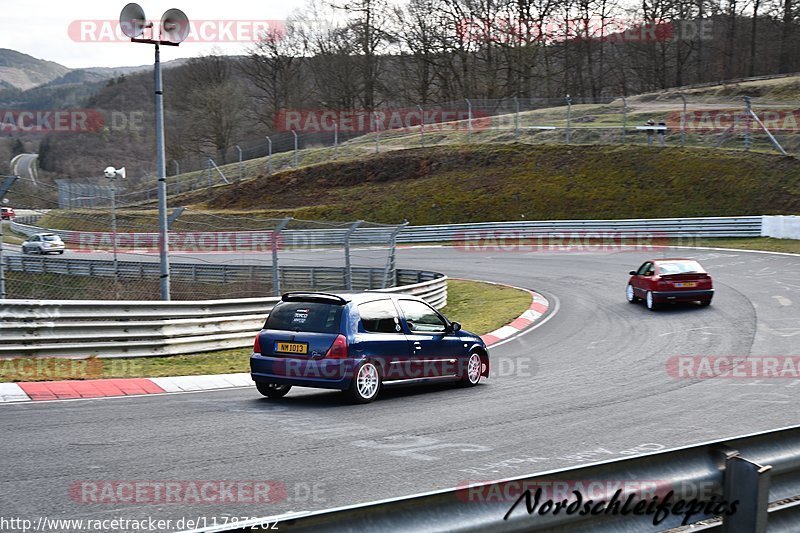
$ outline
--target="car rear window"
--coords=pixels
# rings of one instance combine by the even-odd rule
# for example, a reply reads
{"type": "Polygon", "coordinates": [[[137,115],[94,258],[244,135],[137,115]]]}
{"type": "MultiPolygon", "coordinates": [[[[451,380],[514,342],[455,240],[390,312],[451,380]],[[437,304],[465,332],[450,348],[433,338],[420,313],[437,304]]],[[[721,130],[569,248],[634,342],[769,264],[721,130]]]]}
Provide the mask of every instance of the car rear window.
{"type": "Polygon", "coordinates": [[[43,238],[44,242],[45,241],[51,242],[60,241],[60,237],[57,235],[44,235],[43,238]]]}
{"type": "Polygon", "coordinates": [[[343,306],[317,302],[279,302],[271,311],[265,324],[265,329],[305,332],[326,333],[338,333],[339,331],[343,306]]]}
{"type": "Polygon", "coordinates": [[[682,261],[678,262],[660,262],[658,265],[660,275],[665,275],[689,273],[703,273],[704,271],[700,264],[695,261],[682,261]]]}

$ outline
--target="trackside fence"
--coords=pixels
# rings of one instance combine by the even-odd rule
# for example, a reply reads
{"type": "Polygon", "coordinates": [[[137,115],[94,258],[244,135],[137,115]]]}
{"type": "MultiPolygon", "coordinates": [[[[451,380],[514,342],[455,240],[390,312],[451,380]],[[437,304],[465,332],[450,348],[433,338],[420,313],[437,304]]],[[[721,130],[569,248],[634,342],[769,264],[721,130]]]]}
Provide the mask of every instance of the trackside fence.
{"type": "Polygon", "coordinates": [[[690,530],[731,533],[796,532],[800,517],[800,425],[782,429],[705,443],[652,454],[487,483],[466,483],[456,488],[322,511],[261,518],[222,527],[195,530],[190,533],[218,531],[254,531],[264,523],[282,531],[378,532],[400,530],[417,531],[502,532],[557,531],[583,532],[596,531],[631,532],[664,531],[686,524],[697,524],[690,530]],[[622,505],[613,506],[611,500],[618,489],[617,501],[667,502],[664,512],[647,512],[643,505],[637,513],[621,513],[622,505]],[[570,504],[578,498],[573,490],[582,493],[584,504],[591,495],[590,513],[568,512],[568,505],[556,513],[547,500],[561,501],[562,494],[570,504]],[[525,490],[530,490],[532,511],[525,500],[525,490]],[[541,490],[539,500],[535,500],[536,490],[541,490]]]}
{"type": "MultiPolygon", "coordinates": [[[[47,300],[0,300],[0,358],[59,356],[79,358],[94,356],[102,358],[174,355],[251,346],[255,334],[261,327],[279,297],[200,301],[171,301],[47,300]]],[[[435,271],[397,270],[397,286],[380,291],[418,296],[439,309],[447,304],[447,277],[435,271]]],[[[375,268],[374,278],[379,279],[384,270],[375,268]]]]}

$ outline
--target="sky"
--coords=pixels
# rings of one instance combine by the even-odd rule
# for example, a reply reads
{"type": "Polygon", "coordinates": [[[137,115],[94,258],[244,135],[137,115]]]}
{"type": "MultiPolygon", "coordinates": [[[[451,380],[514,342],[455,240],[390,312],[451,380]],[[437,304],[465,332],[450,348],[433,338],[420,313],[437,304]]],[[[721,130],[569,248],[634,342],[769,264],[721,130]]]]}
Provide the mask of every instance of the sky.
{"type": "MultiPolygon", "coordinates": [[[[134,43],[114,35],[119,15],[127,1],[91,0],[62,1],[56,0],[0,0],[2,27],[0,34],[0,48],[9,48],[42,59],[54,61],[70,68],[132,66],[151,64],[153,59],[153,47],[134,43]]],[[[195,25],[193,33],[200,42],[187,40],[178,47],[162,47],[162,61],[211,53],[243,54],[260,29],[274,25],[274,21],[282,21],[295,9],[304,6],[304,0],[142,0],[137,2],[144,10],[147,19],[158,22],[165,11],[171,8],[181,9],[195,25]]]]}

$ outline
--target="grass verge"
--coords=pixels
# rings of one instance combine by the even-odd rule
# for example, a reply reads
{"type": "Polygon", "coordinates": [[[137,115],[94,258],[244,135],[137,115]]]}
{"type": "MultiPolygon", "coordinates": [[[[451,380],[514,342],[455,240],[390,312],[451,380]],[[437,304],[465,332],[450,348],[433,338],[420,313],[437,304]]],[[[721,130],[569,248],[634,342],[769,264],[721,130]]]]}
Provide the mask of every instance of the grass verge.
{"type": "MultiPolygon", "coordinates": [[[[201,354],[163,357],[72,360],[60,358],[14,359],[0,361],[0,382],[29,381],[52,381],[82,379],[150,377],[215,374],[245,372],[249,370],[249,347],[201,354]]],[[[449,319],[462,323],[463,328],[478,334],[490,332],[515,319],[529,307],[532,298],[527,292],[508,287],[465,280],[450,280],[448,287],[448,304],[444,310],[449,319]]]]}

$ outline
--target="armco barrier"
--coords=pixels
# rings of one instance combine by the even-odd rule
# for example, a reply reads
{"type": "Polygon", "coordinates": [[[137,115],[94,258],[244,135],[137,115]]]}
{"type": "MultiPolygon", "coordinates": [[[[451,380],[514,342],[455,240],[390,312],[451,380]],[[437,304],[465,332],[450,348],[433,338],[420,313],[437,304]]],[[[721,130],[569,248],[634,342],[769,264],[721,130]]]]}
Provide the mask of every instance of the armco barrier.
{"type": "MultiPolygon", "coordinates": [[[[98,356],[103,358],[175,355],[249,346],[278,297],[203,301],[100,301],[78,300],[0,300],[0,358],[51,356],[80,357],[98,356]]],[[[416,295],[438,308],[445,307],[447,300],[447,277],[436,272],[409,270],[397,270],[398,286],[380,291],[416,295]]]]}
{"type": "MultiPolygon", "coordinates": [[[[527,221],[471,223],[421,226],[407,226],[400,231],[397,237],[397,243],[423,243],[427,242],[477,240],[485,238],[487,233],[512,232],[517,236],[540,236],[571,232],[649,233],[661,237],[744,237],[761,235],[762,216],[745,216],[741,217],[712,217],[645,219],[527,221]]],[[[347,229],[307,230],[282,230],[281,235],[282,246],[293,247],[322,246],[326,245],[343,244],[347,229]]],[[[68,244],[85,245],[96,240],[97,233],[47,229],[13,222],[10,227],[13,231],[27,235],[42,232],[58,233],[68,244]]],[[[387,228],[361,228],[351,236],[351,244],[385,244],[387,240],[387,228]]],[[[151,244],[157,241],[154,232],[125,234],[129,242],[151,244]]],[[[246,232],[251,239],[259,234],[265,243],[271,231],[246,232]]]]}
{"type": "Polygon", "coordinates": [[[310,513],[296,513],[250,520],[226,526],[192,531],[256,531],[262,523],[281,531],[372,532],[395,531],[521,532],[542,531],[588,532],[593,531],[636,532],[663,531],[680,526],[693,502],[711,502],[710,514],[696,513],[687,519],[687,524],[708,521],[690,530],[732,533],[797,532],[800,521],[800,433],[800,425],[788,428],[717,441],[656,453],[483,484],[466,482],[458,488],[310,513]],[[577,499],[572,490],[582,491],[583,504],[591,497],[590,513],[568,512],[569,506],[554,507],[547,499],[560,503],[564,497],[571,503],[577,499]],[[654,496],[662,503],[672,490],[671,503],[665,512],[647,512],[644,505],[636,515],[631,511],[639,501],[651,502],[654,496]],[[525,489],[530,489],[532,505],[537,488],[542,490],[542,496],[535,509],[529,512],[524,496],[525,489]],[[714,521],[714,514],[732,511],[732,502],[737,502],[735,512],[714,521]],[[616,507],[609,502],[618,489],[622,489],[616,507]],[[633,499],[626,514],[620,512],[629,496],[633,499]],[[714,510],[715,503],[728,505],[714,510]],[[608,505],[593,507],[604,500],[608,505]]]}

